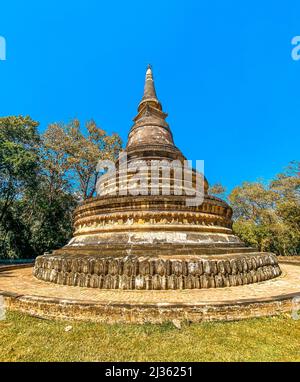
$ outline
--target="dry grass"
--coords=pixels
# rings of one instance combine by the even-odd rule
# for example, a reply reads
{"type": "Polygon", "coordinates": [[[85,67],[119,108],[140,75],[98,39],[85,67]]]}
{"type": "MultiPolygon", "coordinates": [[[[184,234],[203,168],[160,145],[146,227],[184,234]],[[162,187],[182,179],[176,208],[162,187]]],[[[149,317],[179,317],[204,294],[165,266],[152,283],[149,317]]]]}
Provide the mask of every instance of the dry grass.
{"type": "Polygon", "coordinates": [[[38,319],[15,313],[8,313],[6,321],[0,321],[0,361],[148,361],[300,361],[300,322],[287,317],[266,318],[227,323],[211,323],[184,325],[181,330],[176,329],[173,324],[155,325],[109,325],[90,323],[75,323],[48,321],[38,319]],[[69,333],[64,330],[69,324],[73,327],[69,333]]]}

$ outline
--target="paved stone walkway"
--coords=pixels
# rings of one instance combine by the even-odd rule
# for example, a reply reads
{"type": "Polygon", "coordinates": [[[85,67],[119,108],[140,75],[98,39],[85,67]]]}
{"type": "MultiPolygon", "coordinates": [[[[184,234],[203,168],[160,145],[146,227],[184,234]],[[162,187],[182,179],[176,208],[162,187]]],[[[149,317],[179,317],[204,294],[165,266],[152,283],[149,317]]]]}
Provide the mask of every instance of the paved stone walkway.
{"type": "Polygon", "coordinates": [[[85,302],[129,303],[148,304],[158,303],[162,304],[179,303],[197,304],[202,303],[223,303],[232,301],[239,302],[253,300],[263,300],[285,295],[296,293],[300,293],[300,265],[290,264],[280,264],[284,274],[281,277],[261,283],[228,288],[195,290],[171,291],[129,291],[115,290],[111,291],[77,287],[63,286],[39,281],[32,276],[32,268],[0,271],[0,291],[10,292],[25,296],[35,296],[85,302]]]}

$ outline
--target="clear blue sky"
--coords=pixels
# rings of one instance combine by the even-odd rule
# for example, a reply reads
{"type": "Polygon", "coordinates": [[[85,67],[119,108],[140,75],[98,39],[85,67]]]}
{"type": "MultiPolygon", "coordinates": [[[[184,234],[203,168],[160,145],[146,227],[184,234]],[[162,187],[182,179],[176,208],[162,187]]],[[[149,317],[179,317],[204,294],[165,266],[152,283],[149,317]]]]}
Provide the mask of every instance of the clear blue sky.
{"type": "Polygon", "coordinates": [[[75,117],[83,121],[93,118],[104,130],[119,132],[125,141],[142,94],[146,64],[152,63],[158,95],[164,107],[177,144],[189,159],[204,159],[209,183],[221,182],[230,189],[245,180],[254,180],[260,177],[269,178],[279,171],[293,159],[299,159],[300,97],[300,62],[291,59],[291,38],[300,34],[300,1],[254,0],[250,1],[198,0],[130,0],[124,1],[72,0],[11,0],[0,2],[0,35],[7,39],[7,61],[0,61],[0,116],[15,115],[29,115],[40,122],[41,132],[51,122],[66,122],[75,117]]]}

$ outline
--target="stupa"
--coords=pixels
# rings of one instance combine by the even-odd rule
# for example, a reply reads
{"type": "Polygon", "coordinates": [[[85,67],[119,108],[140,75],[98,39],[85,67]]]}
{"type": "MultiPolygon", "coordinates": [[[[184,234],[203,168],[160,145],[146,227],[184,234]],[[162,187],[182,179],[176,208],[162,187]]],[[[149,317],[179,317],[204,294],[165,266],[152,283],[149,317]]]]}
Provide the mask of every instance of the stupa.
{"type": "MultiPolygon", "coordinates": [[[[156,192],[149,194],[140,187],[139,193],[135,194],[137,183],[129,172],[124,171],[120,160],[117,160],[115,173],[108,173],[101,178],[100,186],[102,190],[101,195],[83,202],[75,211],[74,222],[74,237],[66,246],[36,259],[33,276],[41,280],[64,285],[108,289],[168,290],[231,287],[265,281],[279,276],[281,272],[276,256],[271,253],[259,253],[256,249],[247,247],[232,231],[232,209],[226,202],[209,194],[209,186],[207,180],[203,178],[203,200],[201,204],[189,205],[186,201],[188,196],[180,194],[178,183],[175,179],[175,168],[166,175],[162,168],[156,175],[156,192]],[[166,193],[164,188],[165,180],[169,180],[170,188],[166,193]]],[[[138,107],[138,113],[129,134],[126,150],[127,163],[129,167],[143,162],[149,164],[158,160],[167,163],[183,163],[186,159],[182,153],[175,145],[171,131],[161,104],[157,97],[151,67],[147,68],[144,95],[138,107]]],[[[192,169],[191,183],[184,186],[192,189],[196,187],[197,171],[192,169]]],[[[147,181],[144,188],[148,185],[149,171],[145,169],[147,181]]]]}

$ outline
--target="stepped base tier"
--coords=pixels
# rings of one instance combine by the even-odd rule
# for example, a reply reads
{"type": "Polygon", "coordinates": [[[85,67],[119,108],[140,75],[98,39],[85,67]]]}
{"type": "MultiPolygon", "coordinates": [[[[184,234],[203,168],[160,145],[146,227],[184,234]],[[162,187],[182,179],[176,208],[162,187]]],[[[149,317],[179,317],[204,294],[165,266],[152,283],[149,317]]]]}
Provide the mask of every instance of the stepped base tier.
{"type": "Polygon", "coordinates": [[[97,288],[103,289],[146,290],[200,289],[237,286],[265,281],[279,276],[281,272],[275,255],[268,253],[255,253],[196,256],[185,254],[189,252],[186,247],[183,253],[179,247],[180,256],[164,255],[150,257],[136,256],[116,257],[81,254],[72,254],[68,253],[50,256],[39,257],[35,267],[34,274],[38,279],[64,285],[97,288]]]}
{"type": "Polygon", "coordinates": [[[127,167],[132,168],[142,167],[137,179],[133,173],[124,170],[121,160],[117,160],[115,165],[116,171],[102,176],[100,182],[101,196],[83,202],[75,211],[74,224],[75,230],[73,238],[67,246],[50,254],[37,258],[34,269],[35,278],[63,285],[108,289],[166,290],[229,287],[265,281],[279,276],[281,272],[276,256],[270,253],[258,253],[254,248],[247,248],[244,244],[232,231],[232,210],[228,204],[216,197],[209,195],[209,184],[202,174],[192,169],[190,178],[184,183],[177,171],[186,160],[180,150],[175,146],[170,128],[165,120],[167,116],[156,96],[151,68],[147,72],[144,96],[138,108],[138,114],[131,129],[126,149],[127,167]],[[201,203],[187,203],[187,195],[191,195],[190,190],[197,190],[195,197],[202,196],[201,203]],[[160,160],[158,171],[149,171],[151,164],[160,160]],[[199,178],[202,182],[201,192],[197,189],[199,178]],[[154,185],[154,193],[149,194],[149,188],[154,185]]]}

